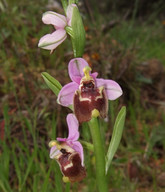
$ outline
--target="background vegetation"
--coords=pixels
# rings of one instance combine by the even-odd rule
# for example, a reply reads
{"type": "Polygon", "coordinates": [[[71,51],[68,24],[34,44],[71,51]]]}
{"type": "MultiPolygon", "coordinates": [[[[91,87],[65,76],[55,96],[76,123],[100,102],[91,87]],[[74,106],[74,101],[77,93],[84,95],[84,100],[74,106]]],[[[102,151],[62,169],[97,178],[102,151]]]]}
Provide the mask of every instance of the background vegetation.
{"type": "MultiPolygon", "coordinates": [[[[80,1],[79,7],[84,21],[86,32],[86,47],[84,57],[95,71],[99,71],[99,76],[116,80],[123,87],[124,95],[117,101],[109,102],[110,112],[107,126],[104,121],[99,122],[106,133],[105,142],[111,138],[112,129],[116,115],[122,105],[127,105],[127,117],[122,141],[108,173],[109,187],[111,192],[163,192],[165,188],[165,85],[165,73],[164,69],[165,61],[165,4],[163,0],[155,1],[140,0],[128,1],[124,0],[116,1],[107,0],[101,1],[80,1]]],[[[69,191],[92,192],[97,192],[95,180],[93,154],[85,149],[85,163],[87,171],[87,178],[83,181],[70,186],[61,183],[61,177],[57,163],[49,159],[49,153],[48,142],[58,136],[67,135],[65,117],[70,110],[57,105],[55,96],[47,87],[40,74],[45,71],[52,75],[64,85],[70,81],[67,71],[67,65],[72,56],[70,41],[68,40],[58,47],[52,55],[48,51],[39,49],[37,45],[40,38],[51,31],[54,27],[44,25],[41,20],[42,15],[45,11],[50,10],[64,13],[58,1],[34,0],[21,0],[1,0],[0,5],[0,65],[0,94],[1,98],[0,105],[0,156],[0,191],[7,192],[29,192],[33,191],[48,192],[54,191],[58,192],[69,191]]],[[[86,125],[80,129],[82,140],[91,141],[90,134],[86,125]]]]}

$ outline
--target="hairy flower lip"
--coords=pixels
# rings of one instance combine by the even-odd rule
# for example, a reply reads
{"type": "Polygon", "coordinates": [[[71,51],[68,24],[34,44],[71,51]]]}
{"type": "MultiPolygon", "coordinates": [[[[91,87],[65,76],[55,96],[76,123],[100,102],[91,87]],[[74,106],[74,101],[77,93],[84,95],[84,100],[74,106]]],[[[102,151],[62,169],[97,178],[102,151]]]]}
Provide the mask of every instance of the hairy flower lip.
{"type": "Polygon", "coordinates": [[[86,175],[86,173],[85,169],[81,164],[81,159],[78,153],[76,152],[71,153],[73,154],[67,154],[67,153],[63,155],[59,158],[58,163],[60,166],[62,172],[65,177],[68,177],[68,180],[71,182],[78,182],[82,180],[86,175]]]}
{"type": "Polygon", "coordinates": [[[74,112],[80,124],[83,122],[86,122],[91,120],[92,116],[92,112],[93,110],[97,110],[99,112],[99,116],[104,119],[107,115],[108,109],[108,100],[105,93],[104,87],[97,88],[95,87],[85,88],[87,87],[82,87],[82,89],[77,91],[76,92],[74,98],[74,112]]]}

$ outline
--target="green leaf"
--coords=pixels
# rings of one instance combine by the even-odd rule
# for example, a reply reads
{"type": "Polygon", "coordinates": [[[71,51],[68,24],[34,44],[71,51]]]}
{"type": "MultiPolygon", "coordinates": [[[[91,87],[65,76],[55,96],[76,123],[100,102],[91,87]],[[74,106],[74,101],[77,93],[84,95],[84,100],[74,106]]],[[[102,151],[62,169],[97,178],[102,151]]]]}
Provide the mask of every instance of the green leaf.
{"type": "Polygon", "coordinates": [[[41,74],[49,88],[53,91],[56,96],[58,96],[60,89],[61,91],[62,85],[58,82],[60,81],[58,81],[46,72],[42,72],[41,74]]]}
{"type": "Polygon", "coordinates": [[[112,138],[110,142],[106,158],[106,172],[107,174],[110,165],[115,153],[116,152],[119,145],[121,139],[124,126],[126,114],[126,108],[127,107],[123,106],[118,114],[117,118],[116,119],[112,135],[112,138]]]}

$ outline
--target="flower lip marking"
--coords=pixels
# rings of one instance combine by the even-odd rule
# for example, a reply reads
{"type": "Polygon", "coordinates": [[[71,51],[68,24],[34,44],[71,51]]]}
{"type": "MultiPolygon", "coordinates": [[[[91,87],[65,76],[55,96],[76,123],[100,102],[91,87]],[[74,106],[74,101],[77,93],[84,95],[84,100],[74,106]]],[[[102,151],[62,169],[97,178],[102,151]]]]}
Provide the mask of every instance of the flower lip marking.
{"type": "Polygon", "coordinates": [[[99,116],[103,118],[105,118],[107,114],[108,105],[108,101],[105,92],[104,87],[100,88],[95,87],[94,84],[89,84],[93,86],[87,87],[89,86],[85,87],[83,84],[80,90],[76,91],[74,98],[74,111],[76,116],[80,123],[84,122],[85,121],[89,121],[92,117],[92,111],[95,109],[99,111],[99,116]]]}

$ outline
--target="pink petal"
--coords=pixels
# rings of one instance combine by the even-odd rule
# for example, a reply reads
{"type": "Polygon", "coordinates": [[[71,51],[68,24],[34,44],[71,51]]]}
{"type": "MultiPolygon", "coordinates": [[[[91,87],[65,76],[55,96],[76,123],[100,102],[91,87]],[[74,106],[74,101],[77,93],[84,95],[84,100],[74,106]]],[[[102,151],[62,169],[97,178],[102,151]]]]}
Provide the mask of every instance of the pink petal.
{"type": "Polygon", "coordinates": [[[67,7],[67,12],[66,13],[67,17],[68,25],[71,26],[72,16],[73,12],[73,8],[78,6],[76,4],[72,4],[67,7]]]}
{"type": "Polygon", "coordinates": [[[62,142],[66,142],[68,140],[65,138],[58,138],[60,137],[56,138],[57,141],[62,142]]]}
{"type": "Polygon", "coordinates": [[[79,87],[79,85],[77,83],[73,82],[66,84],[60,91],[58,97],[57,102],[58,100],[58,103],[64,106],[68,106],[73,105],[73,99],[75,92],[79,87]]]}
{"type": "Polygon", "coordinates": [[[75,115],[73,114],[68,114],[67,117],[67,121],[69,132],[67,140],[76,141],[79,137],[79,130],[78,132],[79,125],[78,121],[75,115]]]}
{"type": "Polygon", "coordinates": [[[56,30],[57,28],[60,29],[58,28],[64,29],[67,24],[67,20],[65,16],[62,15],[52,11],[48,11],[44,13],[42,19],[43,23],[47,24],[51,24],[55,26],[56,30]]]}
{"type": "Polygon", "coordinates": [[[91,75],[95,80],[98,75],[98,73],[96,72],[92,73],[91,75]]]}
{"type": "Polygon", "coordinates": [[[97,78],[96,81],[96,83],[97,87],[104,86],[107,94],[108,99],[110,100],[114,100],[121,96],[122,94],[123,93],[121,88],[118,83],[112,80],[106,80],[97,78]]]}
{"type": "Polygon", "coordinates": [[[66,36],[66,31],[62,29],[58,29],[60,30],[57,30],[51,34],[48,34],[42,37],[39,42],[38,47],[40,47],[44,49],[51,50],[53,50],[66,39],[67,35],[66,36]]]}
{"type": "Polygon", "coordinates": [[[58,147],[54,146],[52,148],[51,146],[50,153],[50,158],[53,159],[58,155],[62,153],[56,148],[58,147]]]}
{"type": "Polygon", "coordinates": [[[72,148],[77,152],[80,154],[82,166],[84,166],[84,159],[83,148],[80,142],[78,141],[74,141],[73,144],[72,148]]]}
{"type": "Polygon", "coordinates": [[[67,142],[72,143],[73,141],[77,141],[77,140],[79,137],[79,133],[78,129],[79,125],[78,121],[74,114],[68,114],[67,116],[68,132],[68,137],[66,138],[57,138],[57,141],[63,142],[67,142]]]}
{"type": "Polygon", "coordinates": [[[74,58],[76,59],[72,59],[69,63],[68,67],[69,75],[72,81],[73,81],[79,84],[81,79],[84,75],[83,68],[87,66],[88,66],[88,64],[84,59],[80,58],[74,58]]]}

